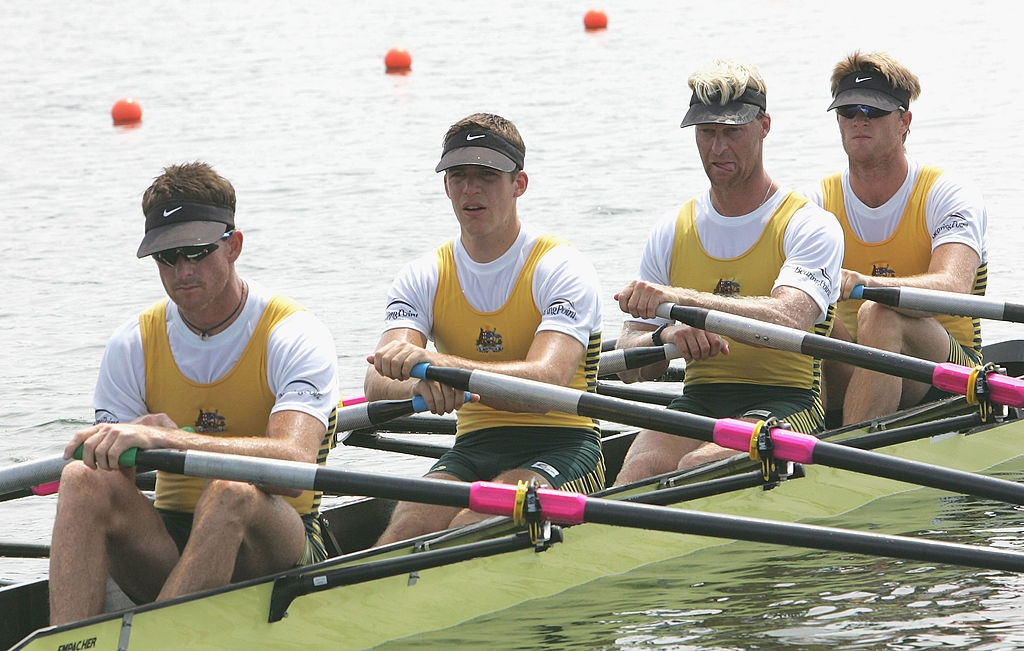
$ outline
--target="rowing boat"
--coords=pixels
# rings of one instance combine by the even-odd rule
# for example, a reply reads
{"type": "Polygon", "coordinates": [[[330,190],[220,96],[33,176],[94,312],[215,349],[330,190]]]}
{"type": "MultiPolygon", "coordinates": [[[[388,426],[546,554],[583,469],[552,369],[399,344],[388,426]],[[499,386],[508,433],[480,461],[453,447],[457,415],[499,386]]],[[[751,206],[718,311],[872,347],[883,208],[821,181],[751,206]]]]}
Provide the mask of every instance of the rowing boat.
{"type": "MultiPolygon", "coordinates": [[[[413,635],[448,628],[482,615],[497,613],[525,601],[551,596],[599,578],[686,556],[723,543],[720,538],[655,531],[634,532],[629,529],[591,523],[552,528],[539,537],[504,517],[375,549],[368,549],[385,526],[393,501],[369,498],[356,500],[324,511],[323,517],[334,556],[323,563],[154,604],[122,608],[91,619],[60,627],[48,627],[45,580],[0,588],[0,645],[24,650],[165,648],[166,640],[174,640],[173,648],[234,649],[273,648],[366,648],[413,635]],[[402,614],[382,622],[382,612],[402,614]]],[[[600,496],[621,501],[678,504],[697,512],[748,515],[786,522],[802,522],[847,512],[880,497],[912,488],[908,484],[827,467],[789,465],[778,485],[767,491],[758,465],[742,454],[730,459],[604,491],[600,496]]],[[[887,455],[978,473],[1011,460],[1024,462],[1020,454],[1024,423],[1017,409],[1007,409],[992,422],[972,425],[977,409],[962,398],[953,398],[826,434],[822,439],[884,450],[887,455]]],[[[415,416],[351,433],[345,444],[410,450],[395,434],[450,429],[451,420],[415,416]]],[[[611,427],[603,440],[611,479],[635,431],[611,427]]],[[[437,446],[426,445],[414,451],[428,455],[438,454],[437,446]]],[[[938,508],[936,504],[922,504],[921,509],[938,508]]]]}

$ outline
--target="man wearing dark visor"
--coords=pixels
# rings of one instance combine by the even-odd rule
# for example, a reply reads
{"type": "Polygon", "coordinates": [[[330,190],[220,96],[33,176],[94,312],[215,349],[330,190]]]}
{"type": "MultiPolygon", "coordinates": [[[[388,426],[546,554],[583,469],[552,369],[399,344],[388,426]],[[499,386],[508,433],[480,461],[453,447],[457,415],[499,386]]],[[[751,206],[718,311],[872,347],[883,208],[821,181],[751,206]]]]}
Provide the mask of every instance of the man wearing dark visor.
{"type": "MultiPolygon", "coordinates": [[[[657,305],[665,302],[731,313],[825,335],[831,329],[841,264],[842,232],[832,216],[770,176],[764,165],[764,144],[772,125],[766,106],[766,85],[757,67],[737,61],[716,60],[690,76],[691,100],[681,126],[694,129],[695,144],[711,187],[666,216],[654,227],[642,255],[638,277],[615,296],[622,311],[629,314],[616,345],[622,348],[674,343],[686,361],[684,391],[668,407],[713,418],[739,418],[756,421],[774,418],[788,422],[796,430],[813,433],[822,429],[823,412],[819,397],[819,368],[817,359],[786,351],[753,346],[656,316],[657,305]]],[[[620,484],[736,454],[714,443],[644,429],[632,443],[615,483],[620,484]]],[[[657,378],[666,368],[665,362],[618,375],[626,381],[657,378]]]]}
{"type": "Polygon", "coordinates": [[[339,397],[336,374],[337,352],[330,332],[316,317],[290,300],[240,276],[234,266],[243,248],[243,234],[235,225],[235,190],[205,162],[166,167],[144,193],[145,235],[136,256],[153,258],[167,296],[118,328],[106,346],[94,394],[95,425],[79,430],[64,449],[67,458],[81,445],[81,462],[72,462],[63,470],[51,548],[50,580],[51,620],[55,625],[101,613],[108,574],[137,603],[162,600],[323,560],[326,556],[318,522],[319,492],[282,490],[244,482],[204,479],[159,472],[153,502],[136,488],[134,468],[119,468],[118,457],[131,447],[198,450],[323,464],[333,437],[333,416],[339,397]]]}
{"type": "MultiPolygon", "coordinates": [[[[876,348],[933,361],[974,366],[981,361],[981,332],[979,318],[927,314],[867,301],[849,299],[854,287],[904,287],[983,295],[987,282],[987,212],[980,191],[940,168],[921,164],[908,156],[905,145],[912,119],[910,105],[921,93],[918,77],[885,52],[853,52],[835,65],[831,80],[833,100],[827,110],[834,110],[848,164],[846,171],[826,177],[812,199],[837,216],[845,232],[845,253],[842,274],[842,295],[832,336],[876,348]]],[[[940,397],[944,394],[928,385],[831,361],[824,361],[825,395],[830,425],[859,422],[940,397]]]]}
{"type": "MultiPolygon", "coordinates": [[[[427,477],[463,481],[490,480],[506,483],[538,481],[543,486],[589,493],[604,487],[604,465],[597,422],[589,418],[555,412],[540,413],[527,405],[490,396],[463,405],[464,393],[434,381],[409,379],[412,366],[421,362],[467,369],[479,369],[584,390],[595,390],[601,338],[600,295],[595,268],[575,247],[530,225],[519,217],[518,202],[529,186],[524,167],[526,148],[517,126],[497,114],[476,113],[457,122],[448,129],[435,172],[443,173],[444,188],[459,226],[458,235],[406,266],[398,275],[388,295],[383,331],[363,384],[368,399],[423,397],[436,414],[458,409],[456,443],[431,467],[427,477]]],[[[483,518],[478,514],[447,506],[400,502],[379,541],[380,545],[483,518]]]]}

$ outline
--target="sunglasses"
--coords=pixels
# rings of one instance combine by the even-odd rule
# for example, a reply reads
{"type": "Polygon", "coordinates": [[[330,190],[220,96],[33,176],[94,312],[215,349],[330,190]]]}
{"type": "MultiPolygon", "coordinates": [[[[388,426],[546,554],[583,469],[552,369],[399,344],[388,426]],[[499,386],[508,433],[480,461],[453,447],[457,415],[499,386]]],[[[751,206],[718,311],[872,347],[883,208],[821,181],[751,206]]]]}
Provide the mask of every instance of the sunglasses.
{"type": "MultiPolygon", "coordinates": [[[[182,247],[160,251],[153,254],[153,257],[160,263],[169,267],[175,267],[181,257],[190,262],[199,262],[208,256],[219,248],[218,243],[211,243],[206,245],[182,247]]],[[[221,236],[218,241],[229,238],[233,231],[228,231],[221,236]]]]}
{"type": "Polygon", "coordinates": [[[853,119],[860,114],[869,119],[875,119],[889,115],[893,111],[886,111],[874,107],[863,105],[848,105],[835,108],[837,113],[848,119],[853,119]]]}

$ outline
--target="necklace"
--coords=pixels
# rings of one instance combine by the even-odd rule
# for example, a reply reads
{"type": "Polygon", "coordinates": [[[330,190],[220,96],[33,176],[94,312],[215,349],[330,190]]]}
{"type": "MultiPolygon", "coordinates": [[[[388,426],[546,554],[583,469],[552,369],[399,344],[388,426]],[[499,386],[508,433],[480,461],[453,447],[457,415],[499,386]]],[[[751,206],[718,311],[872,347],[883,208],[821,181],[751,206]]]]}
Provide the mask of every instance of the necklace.
{"type": "Polygon", "coordinates": [[[208,340],[210,333],[222,327],[237,315],[245,301],[247,294],[247,284],[243,282],[243,291],[240,299],[234,310],[223,320],[214,326],[204,329],[197,326],[186,319],[180,309],[178,309],[179,315],[183,322],[193,331],[197,331],[203,341],[208,340]]]}
{"type": "Polygon", "coordinates": [[[762,201],[759,205],[759,207],[763,205],[767,200],[771,192],[774,182],[770,182],[762,201]]]}

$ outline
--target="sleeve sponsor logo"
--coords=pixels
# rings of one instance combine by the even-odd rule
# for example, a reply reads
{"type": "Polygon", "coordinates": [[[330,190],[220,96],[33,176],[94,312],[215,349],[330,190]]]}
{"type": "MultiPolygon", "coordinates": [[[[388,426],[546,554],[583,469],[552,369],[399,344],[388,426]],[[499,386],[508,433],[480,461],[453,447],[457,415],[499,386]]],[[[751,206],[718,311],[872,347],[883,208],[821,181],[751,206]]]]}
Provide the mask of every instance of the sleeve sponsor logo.
{"type": "Polygon", "coordinates": [[[110,411],[102,409],[97,409],[94,413],[94,424],[109,423],[117,423],[121,421],[110,411]]]}
{"type": "Polygon", "coordinates": [[[953,231],[962,231],[968,229],[968,221],[959,213],[953,213],[947,217],[945,221],[932,234],[933,239],[945,233],[953,231]]]}
{"type": "Polygon", "coordinates": [[[397,300],[392,302],[387,306],[386,311],[385,321],[393,321],[406,318],[414,319],[419,318],[419,314],[415,308],[406,302],[397,300]]]}
{"type": "Polygon", "coordinates": [[[816,269],[809,269],[797,266],[794,271],[826,292],[831,290],[833,283],[831,279],[824,268],[816,269]]]}
{"type": "Polygon", "coordinates": [[[282,391],[278,393],[277,397],[280,398],[289,393],[299,396],[311,396],[318,401],[322,396],[322,391],[316,385],[309,381],[304,379],[297,379],[287,384],[282,391]]]}
{"type": "Polygon", "coordinates": [[[574,321],[578,320],[579,316],[572,302],[567,299],[555,299],[542,313],[547,316],[554,316],[563,315],[574,321]]]}

